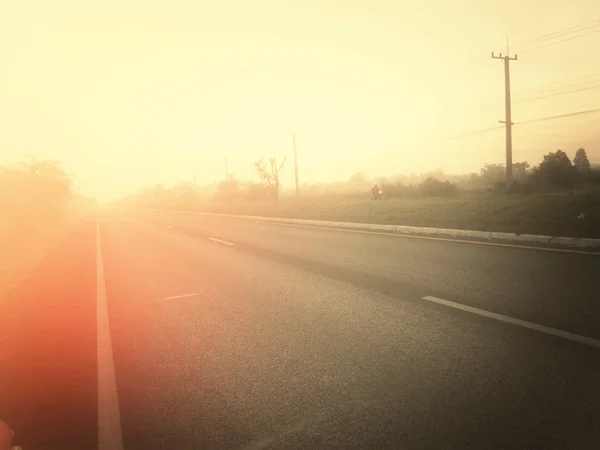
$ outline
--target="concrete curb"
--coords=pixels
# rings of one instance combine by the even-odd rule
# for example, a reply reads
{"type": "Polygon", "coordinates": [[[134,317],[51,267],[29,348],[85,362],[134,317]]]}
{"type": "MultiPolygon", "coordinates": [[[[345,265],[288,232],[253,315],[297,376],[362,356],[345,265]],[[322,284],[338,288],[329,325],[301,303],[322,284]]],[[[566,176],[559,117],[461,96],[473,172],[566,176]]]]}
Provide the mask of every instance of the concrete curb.
{"type": "Polygon", "coordinates": [[[583,248],[590,249],[600,249],[600,239],[563,237],[557,237],[538,235],[480,231],[472,230],[452,229],[395,225],[374,224],[351,222],[342,222],[318,220],[283,218],[215,213],[185,210],[151,209],[155,211],[185,213],[216,217],[223,217],[259,221],[313,226],[320,227],[329,227],[345,229],[356,229],[391,232],[401,234],[463,238],[509,242],[517,244],[542,244],[554,246],[583,248]]]}

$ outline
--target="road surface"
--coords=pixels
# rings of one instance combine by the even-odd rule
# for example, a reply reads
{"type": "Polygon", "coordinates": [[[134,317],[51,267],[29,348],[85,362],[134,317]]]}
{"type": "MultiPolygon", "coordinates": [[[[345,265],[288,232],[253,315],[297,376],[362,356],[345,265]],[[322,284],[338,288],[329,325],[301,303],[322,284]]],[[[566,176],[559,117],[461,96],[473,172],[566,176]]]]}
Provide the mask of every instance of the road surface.
{"type": "Polygon", "coordinates": [[[1,320],[0,418],[13,425],[24,449],[76,449],[118,448],[135,449],[533,448],[588,449],[600,448],[600,347],[600,317],[599,294],[600,256],[295,227],[170,213],[109,211],[100,214],[98,230],[95,218],[81,223],[27,281],[0,302],[1,320]]]}

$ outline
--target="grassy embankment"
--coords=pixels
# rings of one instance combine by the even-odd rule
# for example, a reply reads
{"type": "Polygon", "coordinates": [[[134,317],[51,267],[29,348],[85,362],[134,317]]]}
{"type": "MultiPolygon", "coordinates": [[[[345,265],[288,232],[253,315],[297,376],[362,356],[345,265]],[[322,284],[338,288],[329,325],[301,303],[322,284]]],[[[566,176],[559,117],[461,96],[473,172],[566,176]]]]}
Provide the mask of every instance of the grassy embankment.
{"type": "Polygon", "coordinates": [[[308,196],[299,199],[287,197],[282,198],[278,206],[264,202],[206,202],[191,208],[211,212],[339,221],[478,230],[572,237],[600,238],[600,188],[594,187],[564,192],[555,192],[520,194],[509,194],[494,192],[459,192],[457,196],[444,198],[426,197],[372,201],[363,195],[336,195],[308,196]],[[585,218],[577,218],[582,212],[585,218]]]}

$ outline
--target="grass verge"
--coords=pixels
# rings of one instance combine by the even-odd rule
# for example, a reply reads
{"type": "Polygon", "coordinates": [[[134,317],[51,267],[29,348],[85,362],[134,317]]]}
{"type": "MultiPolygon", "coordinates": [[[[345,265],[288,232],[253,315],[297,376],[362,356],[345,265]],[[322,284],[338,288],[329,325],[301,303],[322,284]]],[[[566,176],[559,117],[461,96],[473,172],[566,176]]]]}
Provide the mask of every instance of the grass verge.
{"type": "Polygon", "coordinates": [[[194,208],[209,212],[320,220],[325,220],[445,228],[463,229],[572,237],[600,238],[600,188],[563,192],[555,192],[523,194],[509,194],[493,192],[463,192],[452,198],[418,198],[371,201],[361,196],[330,195],[299,198],[282,198],[279,204],[253,202],[207,202],[194,208]]]}

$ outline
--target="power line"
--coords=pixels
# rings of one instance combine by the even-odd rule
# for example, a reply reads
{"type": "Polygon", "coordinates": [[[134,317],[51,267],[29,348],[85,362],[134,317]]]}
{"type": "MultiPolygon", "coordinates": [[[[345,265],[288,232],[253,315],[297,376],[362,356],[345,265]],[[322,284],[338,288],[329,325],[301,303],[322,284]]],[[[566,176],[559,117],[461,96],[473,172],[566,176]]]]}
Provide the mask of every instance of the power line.
{"type": "MultiPolygon", "coordinates": [[[[532,101],[549,97],[564,95],[581,91],[596,89],[600,86],[600,84],[592,86],[584,86],[585,84],[594,83],[600,83],[600,78],[592,79],[575,83],[568,84],[561,86],[551,86],[567,81],[575,79],[579,79],[598,74],[589,74],[585,76],[574,77],[524,89],[518,91],[518,97],[529,92],[533,94],[536,93],[530,91],[541,91],[553,89],[565,89],[567,88],[581,86],[581,88],[572,89],[567,91],[552,92],[534,97],[521,99],[511,102],[515,104],[532,101]]],[[[497,103],[486,106],[481,106],[481,110],[494,110],[504,105],[497,103]]]]}
{"type": "Polygon", "coordinates": [[[594,108],[594,109],[578,111],[574,112],[568,113],[552,116],[520,122],[514,125],[521,125],[535,123],[569,117],[580,115],[584,115],[589,114],[596,113],[600,112],[600,108],[594,108]]]}
{"type": "Polygon", "coordinates": [[[573,77],[561,80],[558,80],[527,88],[522,89],[518,92],[523,93],[533,91],[541,91],[550,89],[554,88],[557,89],[562,89],[581,85],[594,82],[600,82],[600,78],[596,78],[588,80],[580,81],[576,83],[566,84],[568,85],[557,86],[555,85],[559,84],[574,80],[591,77],[592,76],[597,77],[600,73],[599,71],[595,73],[590,74],[583,76],[573,77]]]}
{"type": "Polygon", "coordinates": [[[600,28],[598,28],[598,29],[590,31],[586,33],[584,33],[554,42],[552,42],[532,48],[519,51],[520,54],[526,53],[550,46],[558,44],[565,42],[582,37],[600,32],[600,28]]]}
{"type": "MultiPolygon", "coordinates": [[[[569,117],[581,115],[591,114],[600,112],[600,108],[593,108],[593,109],[577,111],[553,116],[550,116],[514,123],[514,126],[525,125],[569,117]]],[[[457,135],[446,139],[452,140],[486,133],[504,128],[504,126],[497,126],[457,135]]]]}
{"type": "Polygon", "coordinates": [[[600,22],[600,18],[598,18],[593,20],[575,25],[549,33],[530,39],[520,42],[513,46],[518,48],[529,44],[538,42],[538,41],[557,37],[562,35],[580,31],[583,29],[587,29],[591,27],[597,26],[600,22]]]}
{"type": "MultiPolygon", "coordinates": [[[[566,36],[567,35],[587,30],[596,26],[600,25],[600,17],[591,21],[586,22],[549,33],[530,39],[523,41],[512,46],[513,51],[520,48],[529,46],[533,44],[538,44],[542,41],[546,40],[550,40],[566,36]]],[[[505,49],[500,49],[498,51],[502,51],[505,49]]]]}
{"type": "Polygon", "coordinates": [[[600,84],[596,85],[582,88],[561,92],[549,94],[544,95],[527,99],[525,99],[513,102],[513,104],[515,104],[532,101],[551,97],[569,94],[584,91],[600,88],[600,84]]]}
{"type": "MultiPolygon", "coordinates": [[[[564,95],[572,93],[600,88],[600,84],[598,84],[591,86],[583,86],[580,88],[572,89],[567,91],[553,92],[534,97],[517,100],[512,102],[514,104],[522,103],[550,97],[564,95]]],[[[600,77],[595,79],[589,80],[577,83],[569,84],[562,86],[556,86],[555,89],[563,89],[571,87],[575,87],[583,85],[590,83],[600,83],[600,77]]],[[[489,108],[492,109],[500,108],[501,104],[495,104],[489,108]]],[[[521,93],[533,90],[537,88],[528,88],[520,91],[521,93]]],[[[543,90],[545,85],[540,85],[537,89],[544,91],[543,90]]],[[[552,87],[548,87],[545,89],[549,89],[552,87]]],[[[563,81],[561,82],[568,81],[568,79],[563,81]]]]}
{"type": "Polygon", "coordinates": [[[548,43],[554,43],[551,41],[556,41],[561,42],[564,40],[568,40],[589,34],[596,33],[599,29],[599,23],[594,25],[582,28],[566,33],[562,33],[555,36],[542,39],[536,42],[531,42],[527,44],[523,44],[518,47],[520,52],[530,51],[529,48],[547,44],[548,43]]]}

